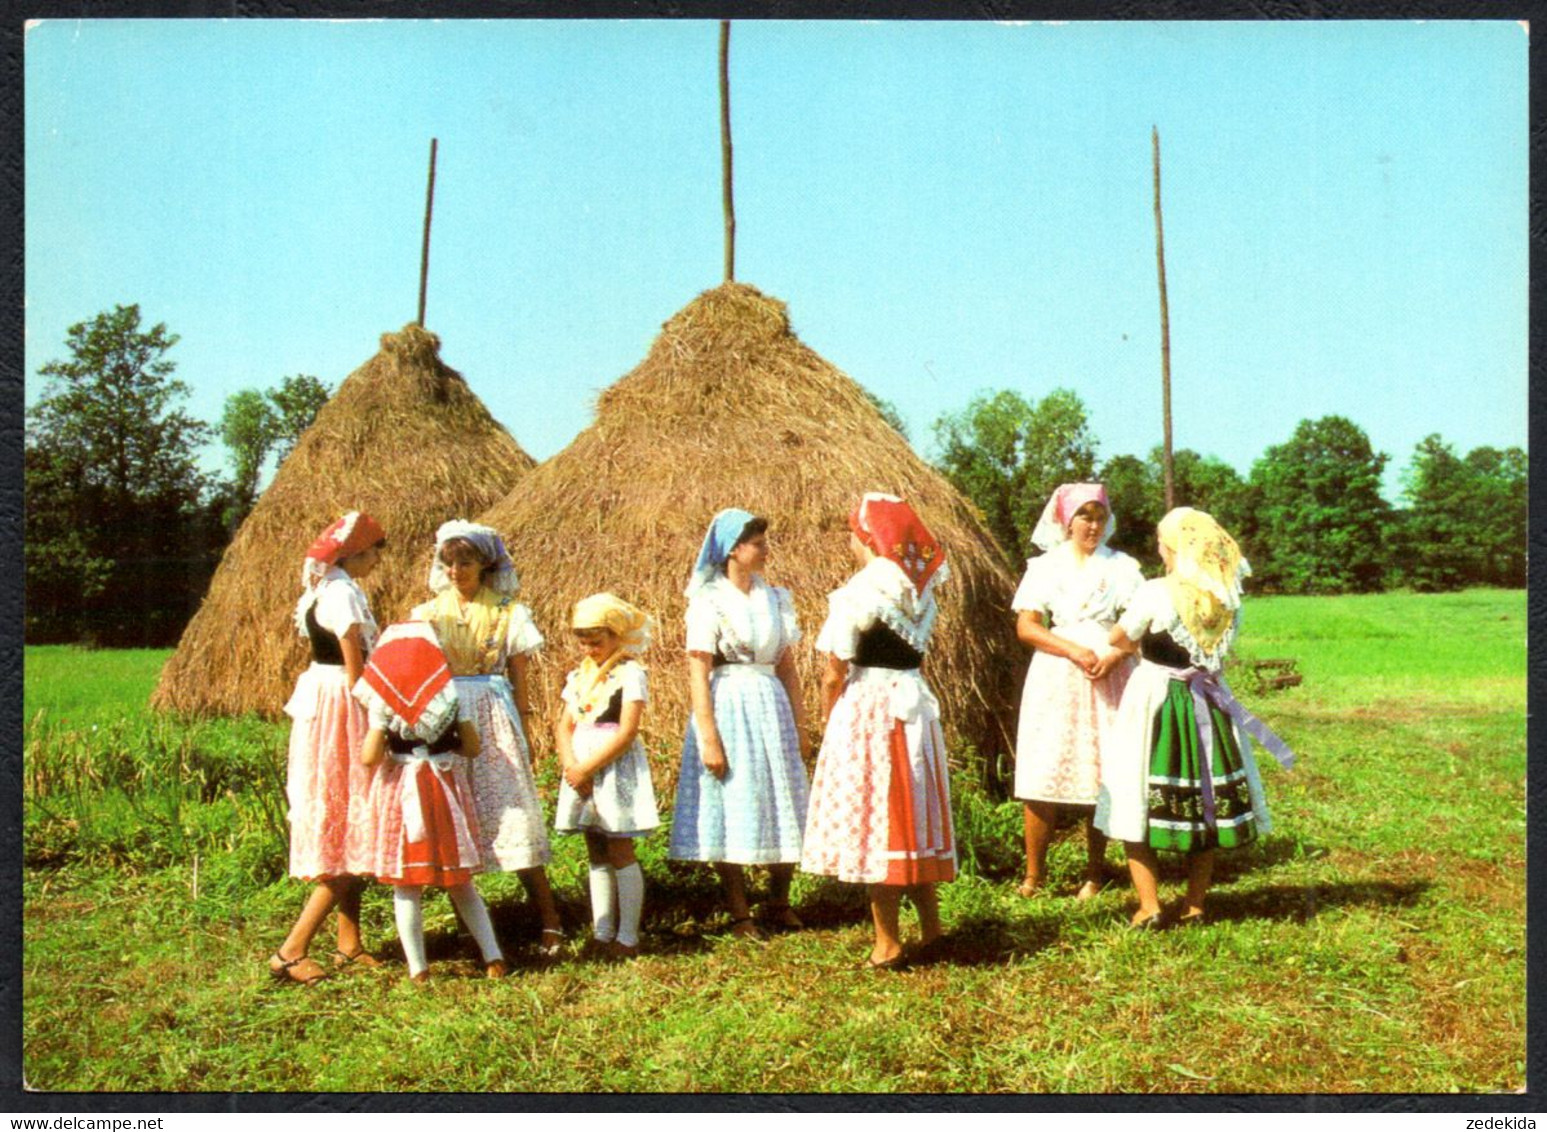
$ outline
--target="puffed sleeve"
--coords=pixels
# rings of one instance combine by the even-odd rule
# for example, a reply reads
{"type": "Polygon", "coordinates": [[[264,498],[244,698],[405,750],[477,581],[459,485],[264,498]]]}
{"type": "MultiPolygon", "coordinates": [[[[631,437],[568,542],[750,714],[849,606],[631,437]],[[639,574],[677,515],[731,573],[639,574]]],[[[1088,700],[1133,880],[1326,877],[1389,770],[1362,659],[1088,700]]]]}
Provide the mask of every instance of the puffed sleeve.
{"type": "Polygon", "coordinates": [[[1024,611],[1040,613],[1046,622],[1051,598],[1048,574],[1048,555],[1028,560],[1026,570],[1012,600],[1011,610],[1018,613],[1024,611]]]}
{"type": "Polygon", "coordinates": [[[1169,597],[1163,578],[1140,583],[1117,624],[1129,640],[1137,642],[1163,611],[1161,606],[1157,605],[1157,598],[1169,606],[1169,597]]]}
{"type": "Polygon", "coordinates": [[[367,600],[361,590],[346,579],[334,579],[323,582],[314,607],[318,625],[341,639],[355,625],[361,626],[363,636],[374,637],[375,624],[367,600]]]}
{"type": "Polygon", "coordinates": [[[511,609],[507,631],[505,652],[507,657],[532,654],[539,650],[544,643],[544,638],[536,626],[530,611],[525,604],[515,603],[511,609]]]}
{"type": "Polygon", "coordinates": [[[411,609],[408,619],[416,621],[432,621],[435,609],[435,603],[431,601],[418,604],[411,609]]]}
{"type": "Polygon", "coordinates": [[[570,708],[574,708],[576,696],[574,688],[578,670],[571,670],[566,676],[561,693],[561,700],[570,708]]]}
{"type": "Polygon", "coordinates": [[[1120,610],[1125,609],[1133,600],[1137,592],[1145,581],[1137,561],[1130,556],[1119,552],[1114,562],[1112,574],[1113,596],[1113,608],[1120,610]]]}
{"type": "Polygon", "coordinates": [[[687,651],[715,655],[718,645],[718,614],[711,600],[700,591],[689,602],[685,618],[686,624],[686,640],[685,647],[687,651]]]}
{"type": "Polygon", "coordinates": [[[788,589],[781,587],[774,587],[773,591],[775,596],[783,643],[787,646],[792,645],[802,639],[793,599],[788,589]]]}
{"type": "Polygon", "coordinates": [[[623,702],[639,702],[643,703],[648,701],[647,686],[647,673],[643,666],[637,663],[631,662],[621,666],[619,680],[623,693],[623,702]]]}
{"type": "Polygon", "coordinates": [[[847,586],[832,593],[829,597],[829,612],[816,640],[816,648],[844,661],[852,660],[857,650],[859,634],[875,619],[872,615],[867,618],[847,586]]]}

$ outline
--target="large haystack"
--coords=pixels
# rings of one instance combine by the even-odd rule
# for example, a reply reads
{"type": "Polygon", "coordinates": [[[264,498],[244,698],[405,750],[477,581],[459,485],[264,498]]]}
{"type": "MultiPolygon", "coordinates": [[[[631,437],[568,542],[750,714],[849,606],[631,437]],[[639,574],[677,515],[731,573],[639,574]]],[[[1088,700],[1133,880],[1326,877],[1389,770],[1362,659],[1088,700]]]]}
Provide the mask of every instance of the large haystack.
{"type": "Polygon", "coordinates": [[[449,518],[475,515],[506,495],[534,463],[456,373],[439,359],[439,338],[412,323],[398,333],[382,335],[380,351],[345,380],[300,439],[226,551],[203,602],[164,669],[152,705],[193,714],[279,713],[308,654],[291,621],[303,554],[316,534],[346,510],[366,510],[383,524],[389,539],[380,564],[364,584],[380,624],[401,616],[427,595],[426,578],[436,527],[449,518]]]}
{"type": "MultiPolygon", "coordinates": [[[[854,381],[800,342],[789,326],[785,303],[733,282],[705,292],[667,322],[644,361],[600,396],[595,422],[480,518],[504,533],[523,579],[523,594],[551,642],[536,667],[533,704],[555,704],[562,673],[578,659],[565,628],[572,603],[592,591],[610,590],[641,605],[659,620],[658,638],[650,653],[652,703],[646,717],[646,737],[673,748],[679,743],[688,715],[683,589],[709,517],[720,508],[739,505],[770,519],[772,552],[767,577],[793,591],[805,636],[796,658],[806,681],[808,713],[816,721],[818,664],[812,645],[826,611],[826,595],[854,571],[848,548],[847,514],[864,490],[884,490],[906,496],[947,548],[954,577],[940,590],[942,613],[925,672],[940,697],[947,734],[972,741],[986,754],[1008,749],[1006,726],[1026,662],[1015,642],[1010,602],[1015,584],[992,537],[967,500],[916,455],[854,381]]],[[[657,782],[671,798],[676,769],[657,763],[657,782]]],[[[547,722],[532,729],[543,739],[547,722]]]]}

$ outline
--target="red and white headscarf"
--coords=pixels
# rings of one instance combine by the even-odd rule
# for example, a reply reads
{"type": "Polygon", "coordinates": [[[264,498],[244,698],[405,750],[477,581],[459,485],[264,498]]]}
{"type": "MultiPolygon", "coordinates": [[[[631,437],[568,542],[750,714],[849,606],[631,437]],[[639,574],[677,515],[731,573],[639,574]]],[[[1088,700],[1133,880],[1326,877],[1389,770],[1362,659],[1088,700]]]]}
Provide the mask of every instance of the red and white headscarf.
{"type": "Polygon", "coordinates": [[[384,710],[400,735],[432,743],[457,717],[457,697],[450,668],[431,627],[426,622],[399,622],[388,627],[382,634],[354,691],[356,696],[368,709],[384,710]]]}
{"type": "Polygon", "coordinates": [[[302,583],[305,590],[313,590],[330,569],[340,561],[359,553],[385,540],[385,532],[379,523],[366,513],[354,510],[332,523],[317,537],[307,551],[302,570],[302,583]]]}
{"type": "Polygon", "coordinates": [[[916,592],[922,596],[945,562],[945,551],[907,502],[896,496],[873,492],[865,494],[850,515],[850,528],[861,541],[878,555],[894,562],[913,585],[916,592]]]}
{"type": "Polygon", "coordinates": [[[1065,483],[1055,489],[1031,535],[1032,543],[1045,552],[1069,540],[1068,528],[1076,513],[1088,503],[1099,503],[1107,512],[1107,520],[1099,543],[1103,546],[1115,530],[1115,519],[1103,484],[1097,483],[1065,483]]]}

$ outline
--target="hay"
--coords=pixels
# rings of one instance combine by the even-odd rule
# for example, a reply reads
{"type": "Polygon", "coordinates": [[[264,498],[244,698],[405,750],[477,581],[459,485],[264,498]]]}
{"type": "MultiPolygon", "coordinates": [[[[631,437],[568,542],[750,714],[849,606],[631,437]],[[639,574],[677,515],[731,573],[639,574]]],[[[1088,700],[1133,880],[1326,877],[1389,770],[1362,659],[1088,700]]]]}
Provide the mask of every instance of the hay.
{"type": "MultiPolygon", "coordinates": [[[[796,651],[810,717],[817,720],[819,660],[812,647],[830,592],[855,571],[848,549],[847,513],[864,490],[887,490],[908,498],[947,548],[954,577],[940,589],[942,613],[924,672],[940,698],[947,734],[992,755],[1008,749],[1013,702],[1026,662],[1015,642],[1010,602],[1015,585],[996,543],[969,502],[923,461],[884,420],[863,389],[793,335],[784,304],[740,283],[707,290],[667,322],[643,362],[599,397],[595,422],[479,519],[504,533],[523,578],[523,595],[551,642],[533,668],[533,708],[551,713],[564,672],[578,660],[565,627],[571,604],[588,593],[608,589],[646,608],[659,621],[657,639],[646,659],[653,673],[646,738],[676,750],[689,717],[682,589],[711,514],[726,506],[741,506],[770,519],[772,552],[766,577],[793,590],[804,636],[796,651]]],[[[676,777],[676,760],[656,761],[657,782],[669,800],[676,777]]],[[[547,718],[530,728],[540,743],[547,743],[547,718]]]]}
{"type": "Polygon", "coordinates": [[[346,510],[363,509],[382,522],[389,538],[380,563],[364,584],[380,624],[403,616],[424,597],[435,528],[449,518],[472,516],[501,498],[534,464],[456,372],[440,361],[438,337],[412,323],[398,333],[381,335],[380,351],[345,380],[295,446],[225,552],[205,598],[163,671],[152,701],[154,707],[199,715],[253,712],[277,718],[308,655],[291,622],[303,553],[317,533],[346,510]]]}

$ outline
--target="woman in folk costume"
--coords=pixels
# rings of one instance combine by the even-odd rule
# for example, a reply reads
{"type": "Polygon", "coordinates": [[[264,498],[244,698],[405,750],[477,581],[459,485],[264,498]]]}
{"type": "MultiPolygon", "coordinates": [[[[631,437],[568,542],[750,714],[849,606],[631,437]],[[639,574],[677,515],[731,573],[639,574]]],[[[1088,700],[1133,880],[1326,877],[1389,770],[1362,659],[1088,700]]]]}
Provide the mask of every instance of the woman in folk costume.
{"type": "Polygon", "coordinates": [[[523,722],[528,712],[527,659],[544,643],[527,607],[514,599],[520,583],[502,538],[490,527],[455,519],[439,526],[429,580],[435,599],[414,608],[412,617],[430,624],[450,665],[464,714],[476,722],[483,747],[472,767],[472,781],[484,871],[517,871],[537,909],[542,923],[539,951],[546,957],[557,956],[562,948],[563,930],[544,867],[551,854],[532,769],[533,758],[523,722]]]}
{"type": "Polygon", "coordinates": [[[1136,654],[1142,659],[1127,683],[1113,740],[1102,745],[1102,780],[1095,822],[1107,835],[1124,841],[1139,905],[1130,922],[1137,928],[1161,928],[1170,922],[1201,923],[1216,849],[1244,846],[1269,828],[1269,816],[1248,734],[1258,740],[1287,769],[1294,760],[1286,745],[1238,703],[1219,674],[1239,625],[1242,579],[1251,572],[1234,539],[1207,513],[1184,507],[1169,511],[1156,529],[1167,576],[1143,583],[1109,637],[1112,648],[1095,666],[1098,678],[1136,654]],[[1157,849],[1188,854],[1188,886],[1181,906],[1164,916],[1159,902],[1157,849]]]}
{"type": "Polygon", "coordinates": [[[808,794],[804,710],[791,646],[801,639],[789,590],[767,585],[761,576],[768,557],[767,521],[739,508],[720,511],[710,523],[687,589],[687,648],[692,707],[678,783],[669,854],[672,859],[713,862],[723,884],[736,936],[757,940],[765,938],[747,905],[745,865],[767,865],[772,896],[765,910],[776,929],[802,926],[789,904],[790,881],[800,857],[808,794]]]}
{"type": "Polygon", "coordinates": [[[650,620],[641,610],[607,592],[585,598],[575,606],[571,625],[584,657],[580,666],[568,674],[562,693],[564,707],[555,723],[555,741],[564,777],[557,804],[556,830],[584,833],[588,852],[593,919],[593,943],[611,960],[637,957],[644,888],[643,875],[634,852],[633,839],[645,836],[659,824],[648,762],[638,735],[647,695],[645,667],[636,659],[650,643],[650,620]]]}
{"type": "Polygon", "coordinates": [[[923,946],[931,945],[942,935],[935,884],[956,876],[946,757],[937,701],[919,673],[938,616],[934,588],[949,576],[945,553],[909,505],[895,496],[869,493],[850,516],[850,547],[861,570],[829,597],[829,612],[816,645],[830,656],[821,682],[825,732],[814,775],[801,868],[868,887],[876,939],[865,966],[892,970],[905,965],[898,921],[902,895],[910,896],[919,914],[923,946]]]}
{"type": "Polygon", "coordinates": [[[310,985],[325,977],[324,969],[307,955],[311,940],[330,911],[338,908],[336,966],[378,967],[379,962],[363,950],[359,928],[360,895],[371,869],[372,832],[367,798],[373,774],[357,758],[366,730],[366,715],[350,694],[379,631],[359,582],[375,568],[386,535],[379,524],[364,512],[350,512],[324,529],[307,551],[302,570],[303,591],[293,615],[299,634],[309,642],[312,659],[283,710],[293,719],[286,764],[290,830],[290,875],[317,883],[284,943],[268,961],[274,977],[310,985]]]}
{"type": "Polygon", "coordinates": [[[371,798],[376,827],[375,870],[378,880],[393,886],[395,919],[412,982],[429,981],[422,917],[422,893],[427,884],[444,888],[480,948],[488,978],[503,977],[508,971],[485,906],[471,879],[481,864],[472,789],[465,767],[466,760],[479,755],[479,735],[472,719],[458,719],[458,697],[449,667],[430,627],[420,621],[391,625],[382,634],[354,694],[367,711],[370,725],[359,759],[365,766],[380,766],[371,798]]]}
{"type": "MultiPolygon", "coordinates": [[[[1071,482],[1054,491],[1031,537],[1043,553],[1031,560],[1012,602],[1019,640],[1033,651],[1022,695],[1016,753],[1014,796],[1024,801],[1026,872],[1019,894],[1034,896],[1044,885],[1047,853],[1060,806],[1094,807],[1098,798],[1100,748],[1111,732],[1132,662],[1119,663],[1098,680],[1091,677],[1100,653],[1107,651],[1109,631],[1144,579],[1134,559],[1107,546],[1116,523],[1103,485],[1071,482]]],[[[1105,838],[1086,813],[1087,864],[1078,899],[1092,898],[1105,886],[1105,838]]]]}

